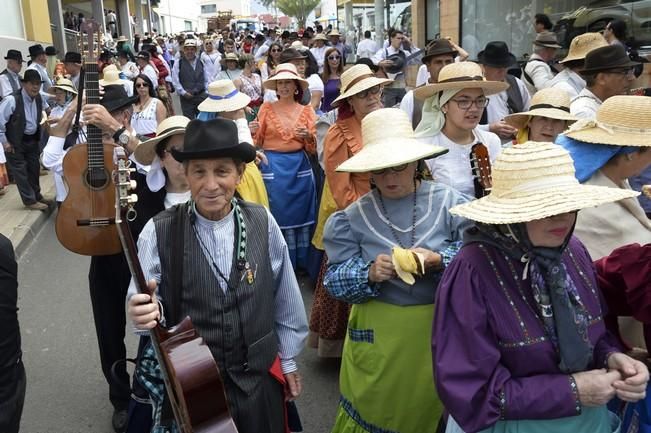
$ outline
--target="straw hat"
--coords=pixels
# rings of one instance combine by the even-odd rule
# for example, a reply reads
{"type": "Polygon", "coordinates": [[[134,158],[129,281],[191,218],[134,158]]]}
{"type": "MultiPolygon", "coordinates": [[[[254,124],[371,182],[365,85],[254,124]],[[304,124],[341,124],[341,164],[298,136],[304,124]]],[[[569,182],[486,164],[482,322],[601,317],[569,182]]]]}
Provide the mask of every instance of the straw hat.
{"type": "Polygon", "coordinates": [[[183,47],[197,47],[197,43],[195,39],[191,39],[189,38],[184,41],[183,47]]]}
{"type": "Polygon", "coordinates": [[[651,117],[651,97],[617,95],[609,98],[597,109],[596,119],[580,119],[563,134],[573,139],[584,142],[621,146],[651,146],[651,125],[649,121],[651,117]]]}
{"type": "Polygon", "coordinates": [[[583,60],[589,52],[597,48],[607,46],[608,44],[604,37],[600,33],[592,32],[579,35],[573,38],[570,44],[568,55],[559,63],[563,63],[576,60],[583,60]]]}
{"type": "Polygon", "coordinates": [[[303,41],[297,40],[291,43],[290,47],[295,49],[301,51],[305,49],[305,47],[302,42],[303,41]]]}
{"type": "Polygon", "coordinates": [[[555,33],[550,31],[544,31],[537,34],[533,44],[536,46],[559,49],[563,47],[558,44],[557,38],[555,33]]]}
{"type": "Polygon", "coordinates": [[[305,79],[301,78],[297,71],[296,66],[290,63],[282,63],[277,66],[273,75],[266,80],[263,85],[265,89],[276,90],[277,85],[276,81],[281,80],[296,80],[303,90],[304,91],[308,88],[309,84],[305,79]]]}
{"type": "Polygon", "coordinates": [[[405,111],[395,108],[383,108],[367,114],[362,121],[362,130],[363,148],[356,154],[337,167],[336,172],[368,172],[397,166],[427,158],[431,158],[447,153],[449,149],[439,146],[427,144],[415,138],[411,121],[405,111]]]}
{"type": "Polygon", "coordinates": [[[497,158],[492,168],[492,190],[488,196],[452,208],[449,213],[487,224],[510,224],[527,222],[637,196],[639,193],[632,190],[580,184],[575,176],[574,162],[566,150],[555,144],[530,141],[510,148],[505,148],[497,158]]]}
{"type": "Polygon", "coordinates": [[[157,127],[156,136],[139,144],[134,152],[134,156],[137,161],[144,165],[150,165],[156,156],[156,147],[161,141],[173,135],[184,134],[186,126],[191,121],[186,117],[178,115],[169,117],[160,122],[157,127]]]}
{"type": "Polygon", "coordinates": [[[103,78],[98,82],[102,86],[115,85],[117,84],[122,85],[130,82],[129,80],[125,80],[120,78],[120,72],[116,69],[106,67],[103,72],[103,78]]]}
{"type": "Polygon", "coordinates": [[[238,62],[239,60],[239,58],[237,54],[233,53],[226,53],[222,58],[220,61],[220,62],[222,65],[226,63],[225,62],[229,61],[233,61],[238,62]]]}
{"type": "Polygon", "coordinates": [[[358,93],[376,86],[389,84],[393,80],[378,78],[367,65],[361,64],[356,64],[342,73],[341,78],[341,83],[340,94],[331,104],[331,106],[336,107],[344,100],[358,93]]]}
{"type": "Polygon", "coordinates": [[[47,91],[50,94],[55,94],[55,89],[59,89],[70,92],[76,95],[78,94],[77,90],[76,90],[74,85],[69,79],[63,78],[59,78],[54,85],[50,87],[47,91]]]}
{"type": "Polygon", "coordinates": [[[225,79],[215,81],[209,84],[208,89],[208,97],[198,105],[198,110],[206,112],[224,112],[235,111],[244,108],[250,103],[251,99],[248,95],[238,91],[231,80],[225,79]]]}
{"type": "Polygon", "coordinates": [[[328,41],[327,37],[322,33],[318,33],[313,37],[313,41],[319,40],[324,41],[328,41]]]}
{"type": "Polygon", "coordinates": [[[341,36],[340,31],[339,33],[338,29],[335,29],[331,30],[328,34],[328,36],[341,36]]]}
{"type": "Polygon", "coordinates": [[[454,63],[444,66],[439,73],[439,83],[429,84],[414,89],[414,97],[418,99],[425,99],[439,92],[450,89],[456,89],[460,90],[468,88],[479,88],[483,89],[486,96],[498,93],[507,89],[509,86],[506,82],[492,81],[487,81],[479,64],[467,61],[454,63]]]}
{"type": "Polygon", "coordinates": [[[508,124],[518,129],[524,128],[528,123],[531,116],[537,116],[575,122],[578,118],[570,113],[570,104],[571,100],[569,95],[565,90],[554,88],[546,88],[535,93],[531,100],[529,111],[507,115],[504,119],[508,124]]]}

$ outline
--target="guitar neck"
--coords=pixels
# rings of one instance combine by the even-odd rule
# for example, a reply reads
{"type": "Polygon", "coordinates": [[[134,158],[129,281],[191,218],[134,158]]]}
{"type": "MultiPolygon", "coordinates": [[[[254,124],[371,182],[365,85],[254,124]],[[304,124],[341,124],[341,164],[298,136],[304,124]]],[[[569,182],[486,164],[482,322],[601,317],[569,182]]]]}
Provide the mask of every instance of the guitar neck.
{"type": "MultiPolygon", "coordinates": [[[[104,158],[102,140],[102,133],[101,129],[94,125],[88,123],[87,128],[88,162],[89,169],[104,169],[104,158]]],[[[99,75],[97,62],[86,62],[85,67],[84,81],[86,100],[86,104],[100,104],[99,83],[99,75]]]]}

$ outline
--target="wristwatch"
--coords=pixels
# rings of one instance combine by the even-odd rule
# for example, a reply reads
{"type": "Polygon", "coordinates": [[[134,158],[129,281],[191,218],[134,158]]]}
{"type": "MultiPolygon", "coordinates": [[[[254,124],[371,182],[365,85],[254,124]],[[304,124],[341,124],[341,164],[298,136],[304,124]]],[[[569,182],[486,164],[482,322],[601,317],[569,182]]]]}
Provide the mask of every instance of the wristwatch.
{"type": "Polygon", "coordinates": [[[131,138],[131,134],[127,131],[125,127],[121,127],[113,136],[113,138],[115,142],[125,147],[128,143],[130,138],[131,138]]]}

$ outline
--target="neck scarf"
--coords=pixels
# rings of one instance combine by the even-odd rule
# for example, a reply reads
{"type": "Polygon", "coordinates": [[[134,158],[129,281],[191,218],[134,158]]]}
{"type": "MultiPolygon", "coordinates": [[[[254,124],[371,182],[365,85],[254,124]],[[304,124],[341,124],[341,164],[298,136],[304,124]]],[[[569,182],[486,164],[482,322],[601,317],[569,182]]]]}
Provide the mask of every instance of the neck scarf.
{"type": "Polygon", "coordinates": [[[414,132],[417,138],[434,136],[442,130],[445,124],[445,116],[441,109],[443,105],[444,105],[462,89],[452,89],[438,92],[424,101],[421,120],[414,132]]]}
{"type": "Polygon", "coordinates": [[[571,238],[571,232],[559,248],[534,247],[529,239],[525,223],[507,225],[495,225],[479,224],[467,230],[464,235],[464,244],[476,242],[492,245],[512,259],[525,264],[522,280],[530,278],[533,295],[541,322],[560,359],[558,365],[560,370],[568,374],[586,370],[593,360],[593,348],[588,336],[588,314],[581,302],[576,288],[562,260],[562,256],[571,238]]]}

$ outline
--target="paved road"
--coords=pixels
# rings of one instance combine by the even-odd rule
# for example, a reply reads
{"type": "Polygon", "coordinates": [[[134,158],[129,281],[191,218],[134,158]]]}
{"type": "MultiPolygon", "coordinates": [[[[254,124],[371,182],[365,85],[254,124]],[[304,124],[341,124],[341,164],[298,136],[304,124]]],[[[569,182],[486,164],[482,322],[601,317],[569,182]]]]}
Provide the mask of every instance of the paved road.
{"type": "MultiPolygon", "coordinates": [[[[19,261],[19,304],[24,356],[28,379],[27,393],[21,432],[26,433],[112,433],[110,419],[112,410],[108,401],[108,389],[101,372],[88,290],[87,275],[89,259],[66,251],[59,244],[54,233],[53,218],[51,218],[19,261]]],[[[327,433],[333,423],[338,397],[337,383],[338,365],[337,361],[317,359],[313,350],[306,349],[299,359],[299,367],[304,375],[305,392],[297,402],[306,433],[327,433]]],[[[301,284],[308,312],[311,301],[311,290],[301,284]]],[[[129,336],[130,357],[135,352],[136,342],[134,337],[129,336]]]]}

